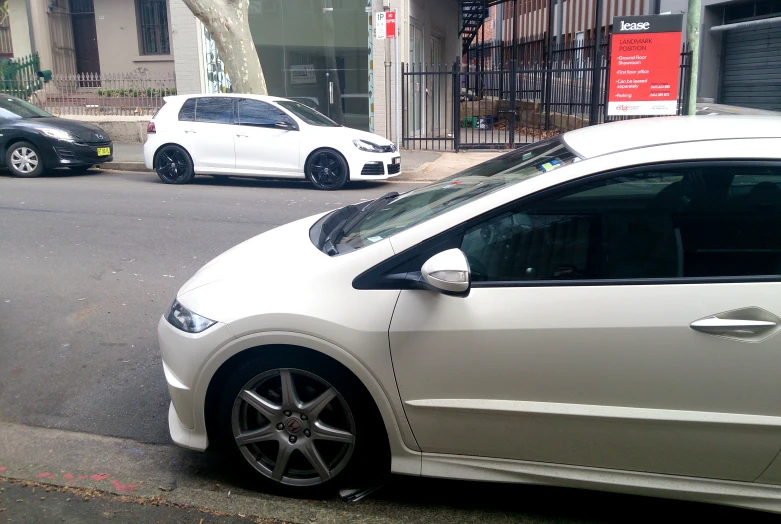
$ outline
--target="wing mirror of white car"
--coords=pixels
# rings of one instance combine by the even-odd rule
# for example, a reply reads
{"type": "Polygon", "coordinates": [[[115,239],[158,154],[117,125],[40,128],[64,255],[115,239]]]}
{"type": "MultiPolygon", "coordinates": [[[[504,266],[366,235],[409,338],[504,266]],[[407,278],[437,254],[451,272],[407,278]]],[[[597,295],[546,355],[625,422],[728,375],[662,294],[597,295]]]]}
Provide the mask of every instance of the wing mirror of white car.
{"type": "Polygon", "coordinates": [[[469,294],[470,286],[470,270],[467,258],[460,249],[454,248],[439,253],[433,256],[424,263],[421,270],[422,280],[429,288],[444,294],[458,296],[465,296],[469,294]]]}

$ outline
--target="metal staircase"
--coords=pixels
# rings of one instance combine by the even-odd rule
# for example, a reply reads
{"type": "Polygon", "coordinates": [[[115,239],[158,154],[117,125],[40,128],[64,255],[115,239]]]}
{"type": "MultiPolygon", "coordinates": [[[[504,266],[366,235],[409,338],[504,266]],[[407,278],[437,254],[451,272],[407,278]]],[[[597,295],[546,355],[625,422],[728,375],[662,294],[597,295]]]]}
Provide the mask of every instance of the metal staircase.
{"type": "Polygon", "coordinates": [[[468,53],[470,47],[476,38],[479,31],[484,21],[488,16],[489,12],[488,8],[489,4],[489,0],[461,0],[462,20],[462,26],[459,34],[462,38],[462,53],[468,53]]]}

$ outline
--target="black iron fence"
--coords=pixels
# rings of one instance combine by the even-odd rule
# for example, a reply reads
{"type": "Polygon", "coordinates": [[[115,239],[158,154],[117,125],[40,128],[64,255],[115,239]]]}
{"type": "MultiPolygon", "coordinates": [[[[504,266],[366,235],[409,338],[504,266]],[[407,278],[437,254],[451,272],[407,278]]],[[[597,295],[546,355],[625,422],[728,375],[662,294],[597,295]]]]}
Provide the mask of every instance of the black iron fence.
{"type": "MultiPolygon", "coordinates": [[[[589,125],[592,120],[596,123],[633,118],[606,116],[607,92],[610,56],[607,40],[599,42],[580,41],[573,44],[551,46],[550,53],[545,52],[544,42],[538,40],[522,44],[515,49],[516,57],[496,66],[496,55],[504,56],[512,50],[504,48],[481,49],[479,53],[466,54],[467,64],[438,65],[402,64],[402,144],[407,149],[459,150],[474,148],[512,148],[518,145],[589,125]]],[[[681,53],[680,64],[678,114],[686,114],[687,108],[691,53],[685,47],[681,53]]]]}

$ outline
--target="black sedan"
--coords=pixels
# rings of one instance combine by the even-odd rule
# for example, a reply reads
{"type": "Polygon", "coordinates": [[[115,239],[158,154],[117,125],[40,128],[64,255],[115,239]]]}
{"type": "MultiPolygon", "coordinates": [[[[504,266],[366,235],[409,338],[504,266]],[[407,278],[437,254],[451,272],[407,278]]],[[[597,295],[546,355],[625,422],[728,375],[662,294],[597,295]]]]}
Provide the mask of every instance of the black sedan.
{"type": "Polygon", "coordinates": [[[76,121],[56,117],[16,97],[0,94],[0,150],[6,166],[13,175],[24,177],[35,177],[41,175],[46,169],[66,167],[76,171],[84,171],[98,163],[102,164],[113,160],[113,145],[107,133],[96,126],[76,121]]]}

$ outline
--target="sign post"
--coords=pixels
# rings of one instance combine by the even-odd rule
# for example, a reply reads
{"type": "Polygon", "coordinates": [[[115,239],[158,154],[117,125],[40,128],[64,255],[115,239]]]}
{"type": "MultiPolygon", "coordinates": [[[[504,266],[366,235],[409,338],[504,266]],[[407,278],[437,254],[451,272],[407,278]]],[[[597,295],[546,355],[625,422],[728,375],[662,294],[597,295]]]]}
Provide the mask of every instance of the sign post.
{"type": "MultiPolygon", "coordinates": [[[[393,39],[395,44],[395,53],[396,65],[394,73],[395,79],[395,94],[396,98],[395,109],[395,141],[398,150],[401,144],[400,135],[401,131],[400,112],[400,70],[399,47],[397,35],[396,14],[395,10],[376,12],[375,17],[376,38],[380,40],[389,39],[393,39]]],[[[389,100],[392,94],[388,91],[386,95],[389,100]]],[[[386,118],[390,117],[389,113],[386,118]]]]}
{"type": "Polygon", "coordinates": [[[612,116],[626,115],[637,116],[656,116],[677,114],[680,66],[682,15],[652,15],[648,16],[615,17],[613,23],[613,32],[611,36],[611,55],[609,77],[607,115],[612,116]]]}

